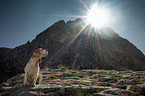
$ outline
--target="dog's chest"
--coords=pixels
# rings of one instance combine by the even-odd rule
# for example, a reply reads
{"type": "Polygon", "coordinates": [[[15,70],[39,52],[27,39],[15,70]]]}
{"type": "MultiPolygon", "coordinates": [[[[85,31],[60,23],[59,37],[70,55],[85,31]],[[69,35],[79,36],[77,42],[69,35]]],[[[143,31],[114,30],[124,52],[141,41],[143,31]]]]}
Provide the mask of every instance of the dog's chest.
{"type": "Polygon", "coordinates": [[[29,71],[31,73],[38,73],[39,71],[39,62],[36,62],[38,61],[34,59],[30,59],[26,67],[28,67],[25,69],[28,69],[27,72],[29,71]]]}
{"type": "Polygon", "coordinates": [[[34,66],[29,70],[30,75],[32,72],[32,74],[37,73],[35,74],[39,73],[40,69],[39,71],[39,65],[37,66],[38,65],[34,66]]]}

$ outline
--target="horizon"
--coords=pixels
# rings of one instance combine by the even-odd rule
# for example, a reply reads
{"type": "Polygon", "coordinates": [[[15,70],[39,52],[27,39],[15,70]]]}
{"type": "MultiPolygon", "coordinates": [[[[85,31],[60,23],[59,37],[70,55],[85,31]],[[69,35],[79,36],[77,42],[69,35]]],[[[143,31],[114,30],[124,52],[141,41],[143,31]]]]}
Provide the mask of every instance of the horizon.
{"type": "MultiPolygon", "coordinates": [[[[32,0],[26,0],[21,2],[17,0],[12,1],[8,0],[3,1],[1,0],[0,8],[0,12],[2,13],[0,16],[1,23],[0,24],[0,47],[13,48],[17,47],[26,43],[29,41],[31,42],[37,35],[45,30],[52,25],[60,20],[64,20],[66,22],[75,20],[78,18],[82,18],[80,17],[86,15],[87,10],[84,5],[85,3],[89,9],[90,3],[96,3],[95,0],[91,2],[83,0],[76,1],[74,0],[66,1],[68,0],[62,0],[60,1],[56,0],[42,1],[36,0],[36,3],[32,0]],[[54,7],[54,5],[56,6],[58,7],[54,7]],[[63,12],[61,11],[64,10],[63,12]]],[[[116,16],[112,25],[110,25],[111,27],[119,36],[124,38],[134,45],[144,54],[145,54],[145,46],[144,44],[145,40],[144,35],[145,37],[145,32],[144,24],[145,26],[144,18],[145,14],[144,7],[145,1],[143,0],[137,1],[139,0],[132,0],[132,2],[129,2],[129,0],[123,1],[118,0],[118,2],[113,0],[109,0],[107,1],[103,0],[99,2],[99,5],[106,5],[115,12],[113,12],[116,16]]]]}

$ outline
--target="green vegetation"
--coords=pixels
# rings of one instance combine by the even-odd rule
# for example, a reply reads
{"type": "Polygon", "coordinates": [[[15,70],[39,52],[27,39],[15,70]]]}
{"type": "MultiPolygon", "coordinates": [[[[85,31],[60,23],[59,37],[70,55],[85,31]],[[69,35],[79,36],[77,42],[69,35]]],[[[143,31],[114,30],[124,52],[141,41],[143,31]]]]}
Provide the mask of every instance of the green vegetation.
{"type": "Polygon", "coordinates": [[[83,78],[87,76],[85,74],[81,74],[76,77],[78,77],[83,78]]]}
{"type": "Polygon", "coordinates": [[[130,70],[126,70],[127,73],[132,73],[134,71],[130,70]]]}
{"type": "Polygon", "coordinates": [[[104,76],[99,74],[97,75],[98,74],[94,75],[89,79],[96,79],[102,77],[106,77],[104,76]]]}
{"type": "Polygon", "coordinates": [[[76,95],[79,96],[85,96],[85,94],[81,92],[80,92],[76,95]]]}
{"type": "Polygon", "coordinates": [[[54,75],[50,75],[52,76],[47,76],[48,79],[58,79],[58,76],[54,75]]]}
{"type": "Polygon", "coordinates": [[[123,75],[122,74],[118,74],[113,77],[123,78],[123,75]]]}
{"type": "Polygon", "coordinates": [[[52,71],[54,70],[48,67],[45,67],[45,71],[52,71]]]}
{"type": "Polygon", "coordinates": [[[73,74],[78,72],[75,71],[72,72],[73,74]]]}
{"type": "Polygon", "coordinates": [[[59,69],[64,71],[65,70],[69,69],[68,68],[64,66],[61,66],[59,69]]]}

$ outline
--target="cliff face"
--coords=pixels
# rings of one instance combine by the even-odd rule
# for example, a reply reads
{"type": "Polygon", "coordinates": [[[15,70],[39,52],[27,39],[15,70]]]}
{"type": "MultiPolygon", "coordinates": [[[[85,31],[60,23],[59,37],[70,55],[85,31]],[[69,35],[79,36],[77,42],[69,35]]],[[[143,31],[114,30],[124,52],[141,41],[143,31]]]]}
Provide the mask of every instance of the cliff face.
{"type": "Polygon", "coordinates": [[[33,52],[36,48],[41,47],[45,49],[48,49],[49,52],[47,57],[43,58],[41,65],[40,63],[41,68],[47,67],[56,68],[62,65],[63,65],[69,68],[76,69],[83,69],[90,68],[105,69],[126,70],[128,69],[133,70],[144,70],[145,68],[145,57],[141,51],[139,50],[132,44],[127,40],[122,38],[110,28],[94,29],[93,29],[89,26],[88,26],[82,30],[85,25],[82,20],[78,19],[74,21],[70,21],[66,23],[62,20],[59,21],[48,28],[44,31],[37,35],[35,39],[31,42],[28,41],[26,44],[17,47],[13,49],[4,48],[0,48],[0,74],[2,79],[0,81],[1,82],[6,79],[17,74],[18,73],[24,72],[24,68],[27,62],[30,58],[33,52]]]}

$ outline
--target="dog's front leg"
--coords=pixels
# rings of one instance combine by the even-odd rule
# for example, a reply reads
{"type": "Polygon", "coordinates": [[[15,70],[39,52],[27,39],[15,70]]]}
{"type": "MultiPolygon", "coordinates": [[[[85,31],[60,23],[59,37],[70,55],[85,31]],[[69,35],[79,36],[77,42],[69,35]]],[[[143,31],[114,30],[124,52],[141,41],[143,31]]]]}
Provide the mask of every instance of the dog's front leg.
{"type": "Polygon", "coordinates": [[[40,74],[39,74],[37,79],[36,84],[41,84],[42,79],[42,75],[40,74]]]}
{"type": "Polygon", "coordinates": [[[25,73],[24,84],[25,86],[27,83],[27,73],[25,73]]]}
{"type": "Polygon", "coordinates": [[[36,85],[37,77],[38,79],[38,74],[35,74],[33,78],[33,81],[32,86],[35,86],[36,85]]]}

